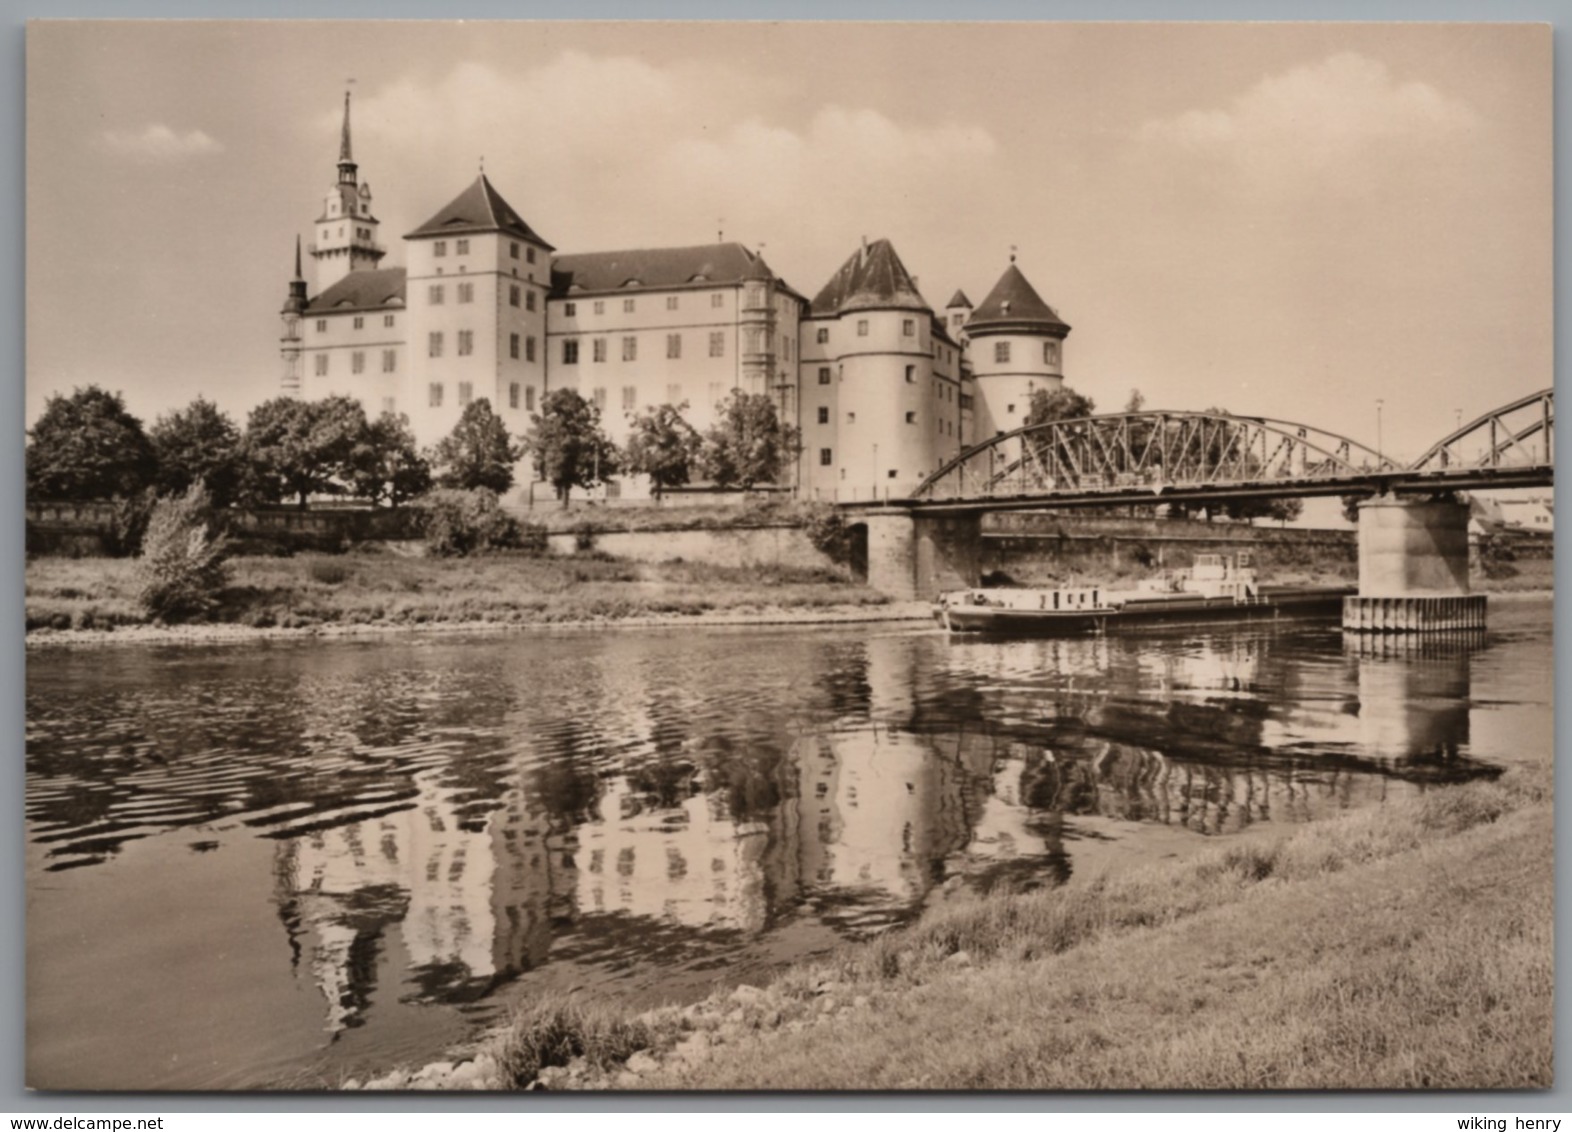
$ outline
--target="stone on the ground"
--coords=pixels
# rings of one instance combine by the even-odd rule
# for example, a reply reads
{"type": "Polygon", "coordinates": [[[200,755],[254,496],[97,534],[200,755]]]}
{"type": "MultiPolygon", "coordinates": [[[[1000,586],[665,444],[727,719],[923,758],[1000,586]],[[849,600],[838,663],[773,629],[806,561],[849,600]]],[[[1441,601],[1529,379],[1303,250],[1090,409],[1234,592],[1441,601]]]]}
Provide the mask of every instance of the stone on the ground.
{"type": "Polygon", "coordinates": [[[765,992],[759,988],[748,984],[741,984],[734,989],[731,995],[731,1000],[741,1006],[746,1006],[761,1001],[765,996],[765,992]]]}
{"type": "Polygon", "coordinates": [[[636,1074],[643,1074],[652,1072],[659,1068],[659,1062],[646,1051],[639,1051],[631,1056],[626,1063],[627,1070],[636,1074]]]}
{"type": "Polygon", "coordinates": [[[959,967],[969,967],[973,965],[973,958],[970,952],[962,950],[954,953],[947,957],[944,961],[947,965],[959,967]]]}

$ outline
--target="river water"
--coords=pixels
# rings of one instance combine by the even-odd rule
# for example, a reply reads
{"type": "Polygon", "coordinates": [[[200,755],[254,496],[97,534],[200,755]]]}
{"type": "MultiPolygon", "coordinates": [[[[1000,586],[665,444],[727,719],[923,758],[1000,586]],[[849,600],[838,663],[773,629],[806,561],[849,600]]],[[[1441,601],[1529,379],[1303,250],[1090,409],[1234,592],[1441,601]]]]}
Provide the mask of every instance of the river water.
{"type": "Polygon", "coordinates": [[[589,994],[639,1005],[689,1000],[904,922],[960,888],[1034,888],[1180,854],[1254,830],[1291,825],[1552,755],[1551,607],[1548,599],[1494,603],[1488,635],[1398,644],[1346,639],[1336,628],[1242,628],[1179,636],[1006,642],[963,641],[900,625],[791,631],[663,630],[32,650],[27,671],[27,1082],[41,1088],[198,1089],[312,1085],[437,1056],[524,1001],[548,993],[589,994]]]}

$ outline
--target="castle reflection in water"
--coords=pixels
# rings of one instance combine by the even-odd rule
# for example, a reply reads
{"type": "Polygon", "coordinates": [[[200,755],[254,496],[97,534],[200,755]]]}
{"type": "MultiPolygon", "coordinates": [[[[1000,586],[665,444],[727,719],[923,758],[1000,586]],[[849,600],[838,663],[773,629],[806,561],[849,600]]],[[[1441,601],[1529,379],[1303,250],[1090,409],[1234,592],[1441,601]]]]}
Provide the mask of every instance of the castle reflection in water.
{"type": "Polygon", "coordinates": [[[434,707],[412,683],[402,703],[379,683],[373,705],[333,700],[303,707],[326,728],[318,737],[364,751],[387,743],[414,754],[403,782],[356,794],[346,812],[276,829],[275,900],[299,979],[310,979],[323,995],[328,1032],[361,1024],[380,979],[401,968],[403,1000],[465,1002],[549,961],[569,940],[575,955],[611,954],[636,934],[644,947],[672,951],[759,936],[788,918],[811,915],[844,936],[870,935],[915,914],[945,882],[1026,887],[1061,882],[1086,854],[1081,844],[1134,821],[1205,836],[1238,831],[1256,822],[1306,820],[1413,782],[1468,772],[1470,640],[1429,641],[1418,653],[1348,641],[1339,665],[1297,665],[1274,655],[1271,635],[1188,642],[1183,649],[1149,650],[1111,639],[949,644],[938,681],[931,660],[900,636],[872,639],[833,657],[816,676],[815,710],[799,718],[748,718],[746,688],[737,690],[734,714],[712,727],[686,713],[680,691],[643,665],[586,663],[576,676],[597,705],[594,714],[560,712],[504,681],[467,695],[436,741],[420,722],[434,707]],[[442,745],[458,742],[497,757],[448,759],[442,745]]]}

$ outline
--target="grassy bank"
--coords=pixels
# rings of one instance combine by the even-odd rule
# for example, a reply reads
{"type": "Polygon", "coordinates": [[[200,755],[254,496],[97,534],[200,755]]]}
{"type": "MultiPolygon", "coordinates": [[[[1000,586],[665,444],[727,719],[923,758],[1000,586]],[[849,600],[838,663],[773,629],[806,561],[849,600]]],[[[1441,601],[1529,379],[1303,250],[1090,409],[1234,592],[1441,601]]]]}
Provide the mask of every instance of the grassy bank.
{"type": "MultiPolygon", "coordinates": [[[[331,556],[303,554],[288,558],[243,557],[232,560],[230,582],[210,620],[219,623],[264,628],[304,628],[333,625],[398,627],[450,623],[547,623],[761,611],[875,607],[886,604],[884,596],[827,571],[771,567],[728,567],[690,562],[641,564],[584,556],[559,558],[504,554],[465,559],[433,559],[402,556],[384,551],[331,556]]],[[[26,564],[26,621],[28,629],[110,629],[147,623],[136,602],[136,562],[122,559],[35,558],[26,564]]]]}
{"type": "Polygon", "coordinates": [[[470,1062],[389,1074],[374,1085],[401,1088],[874,1089],[1109,1089],[1534,1088],[1552,1084],[1552,834],[1549,768],[1438,790],[1273,837],[1241,839],[1182,861],[1161,863],[1036,894],[955,898],[932,907],[920,922],[811,966],[791,968],[767,988],[740,987],[695,1005],[628,1015],[593,1001],[536,1002],[470,1062]]]}

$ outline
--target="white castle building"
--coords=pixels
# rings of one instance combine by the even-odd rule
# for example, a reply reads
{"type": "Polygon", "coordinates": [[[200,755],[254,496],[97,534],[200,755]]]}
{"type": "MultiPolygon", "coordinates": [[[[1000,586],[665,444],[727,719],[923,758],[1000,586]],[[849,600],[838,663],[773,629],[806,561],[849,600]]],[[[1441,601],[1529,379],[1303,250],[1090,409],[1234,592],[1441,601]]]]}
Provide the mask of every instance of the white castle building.
{"type": "Polygon", "coordinates": [[[388,410],[407,415],[418,443],[429,444],[448,434],[469,402],[486,397],[515,436],[526,434],[546,392],[570,387],[598,406],[611,439],[623,442],[633,416],[654,405],[687,403],[687,421],[703,432],[732,390],[770,394],[785,422],[801,430],[802,453],[791,483],[807,496],[845,500],[904,495],[969,444],[1022,425],[1034,390],[1061,386],[1063,343],[1070,330],[1012,262],[979,307],[958,290],[940,315],[925,300],[889,240],[862,243],[811,301],[776,276],[760,255],[737,242],[561,255],[510,206],[484,174],[404,238],[406,267],[384,267],[370,185],[360,181],[353,157],[347,94],[336,179],[312,228],[313,287],[304,275],[300,241],[282,318],[283,393],[308,399],[343,393],[359,400],[371,417],[388,410]]]}

